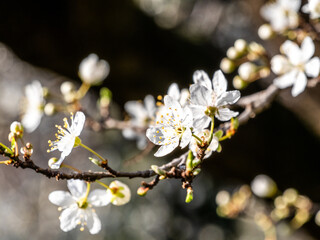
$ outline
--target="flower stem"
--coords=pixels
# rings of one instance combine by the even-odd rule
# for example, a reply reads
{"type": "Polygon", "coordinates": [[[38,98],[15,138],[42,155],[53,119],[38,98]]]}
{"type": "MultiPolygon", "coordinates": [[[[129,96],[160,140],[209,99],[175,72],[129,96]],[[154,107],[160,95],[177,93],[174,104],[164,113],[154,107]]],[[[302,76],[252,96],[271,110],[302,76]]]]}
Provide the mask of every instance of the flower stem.
{"type": "Polygon", "coordinates": [[[82,143],[81,143],[78,145],[84,148],[89,151],[95,155],[103,161],[106,161],[106,159],[105,159],[100,155],[92,149],[82,143]]]}
{"type": "Polygon", "coordinates": [[[83,82],[76,94],[77,99],[79,100],[83,98],[89,89],[90,89],[91,85],[83,82]]]}
{"type": "Polygon", "coordinates": [[[87,201],[87,198],[89,194],[90,190],[90,187],[91,185],[88,181],[87,184],[87,188],[85,197],[85,201],[87,201]]]}
{"type": "Polygon", "coordinates": [[[102,186],[108,189],[110,189],[110,187],[102,182],[98,180],[95,181],[100,184],[102,186]]]}
{"type": "Polygon", "coordinates": [[[60,167],[63,167],[71,169],[79,173],[80,173],[82,172],[78,169],[69,165],[62,163],[60,167]]]}
{"type": "Polygon", "coordinates": [[[211,116],[211,121],[212,119],[211,123],[210,136],[209,137],[208,144],[210,145],[211,142],[213,138],[214,132],[214,116],[211,116]]]}
{"type": "Polygon", "coordinates": [[[202,138],[200,138],[194,134],[191,135],[198,140],[201,145],[203,142],[201,139],[202,138]]]}

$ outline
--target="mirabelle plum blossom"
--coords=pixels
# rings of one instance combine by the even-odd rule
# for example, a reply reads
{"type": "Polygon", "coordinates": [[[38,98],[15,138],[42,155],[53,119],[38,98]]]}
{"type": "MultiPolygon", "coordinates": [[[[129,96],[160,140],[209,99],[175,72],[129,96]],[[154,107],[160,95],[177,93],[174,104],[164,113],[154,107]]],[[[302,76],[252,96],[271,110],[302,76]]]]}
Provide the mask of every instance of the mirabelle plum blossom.
{"type": "Polygon", "coordinates": [[[260,12],[263,18],[264,18],[268,21],[269,21],[274,31],[278,32],[282,32],[288,29],[293,29],[297,27],[299,23],[299,19],[298,12],[300,8],[301,4],[301,0],[276,0],[276,1],[272,3],[268,3],[261,8],[260,12]]]}
{"type": "Polygon", "coordinates": [[[188,98],[189,98],[190,94],[188,90],[188,89],[185,88],[180,91],[177,83],[173,83],[169,86],[167,94],[168,95],[174,99],[179,102],[182,107],[186,106],[188,98]]]}
{"type": "MultiPolygon", "coordinates": [[[[154,120],[156,110],[157,110],[154,97],[150,95],[148,95],[144,98],[144,102],[138,101],[130,101],[126,103],[124,107],[126,111],[130,116],[131,117],[130,122],[130,126],[135,127],[143,128],[148,127],[151,121],[154,120]]],[[[143,132],[139,132],[135,131],[131,128],[127,128],[122,131],[122,133],[125,138],[132,139],[137,139],[137,146],[140,150],[145,148],[147,144],[147,140],[145,135],[143,132]]]]}
{"type": "Polygon", "coordinates": [[[131,193],[129,187],[125,184],[117,180],[111,182],[107,191],[107,197],[113,205],[114,205],[118,206],[123,205],[129,202],[131,197],[131,193]]]}
{"type": "Polygon", "coordinates": [[[97,234],[101,229],[101,222],[97,215],[95,211],[92,207],[100,207],[108,205],[110,202],[110,197],[108,197],[107,191],[103,189],[96,189],[88,193],[89,190],[86,183],[80,180],[72,180],[67,181],[68,188],[70,192],[64,191],[55,191],[49,194],[48,199],[49,197],[50,202],[58,206],[62,211],[60,217],[60,227],[62,231],[66,232],[71,230],[77,227],[77,225],[81,225],[80,230],[83,231],[86,225],[88,229],[91,234],[97,234]]]}
{"type": "Polygon", "coordinates": [[[271,60],[271,68],[274,73],[282,76],[280,76],[274,79],[274,84],[281,89],[293,86],[291,93],[294,97],[298,95],[303,92],[307,84],[307,76],[312,77],[317,77],[319,74],[320,66],[320,62],[318,57],[314,57],[311,59],[315,51],[315,47],[313,42],[310,37],[306,37],[301,44],[301,48],[295,43],[289,40],[288,40],[282,45],[280,49],[286,56],[278,55],[274,56],[271,60]]]}
{"type": "Polygon", "coordinates": [[[306,13],[310,14],[310,18],[313,19],[315,19],[320,18],[320,0],[309,0],[308,3],[303,6],[302,9],[303,12],[306,13]]]}
{"type": "MultiPolygon", "coordinates": [[[[214,135],[210,143],[205,152],[205,154],[204,159],[205,159],[211,156],[212,153],[218,149],[219,145],[219,139],[215,136],[214,135]]],[[[198,144],[198,140],[196,138],[192,138],[191,142],[190,143],[189,148],[193,153],[194,156],[197,156],[197,153],[199,153],[200,148],[198,144]]],[[[208,142],[210,135],[210,131],[206,129],[201,132],[197,133],[196,131],[194,134],[199,137],[199,138],[205,142],[208,142]]]]}
{"type": "Polygon", "coordinates": [[[195,84],[191,85],[190,88],[191,102],[190,107],[192,111],[194,119],[193,127],[200,131],[208,126],[210,122],[213,115],[221,121],[227,121],[234,117],[238,116],[238,112],[235,112],[227,108],[227,105],[236,103],[240,97],[240,93],[238,90],[230,91],[226,91],[227,87],[227,82],[222,72],[219,70],[214,73],[214,76],[211,82],[207,74],[203,71],[196,71],[193,76],[195,84]]]}
{"type": "Polygon", "coordinates": [[[154,155],[157,157],[160,157],[168,154],[174,150],[178,145],[182,148],[186,147],[189,143],[192,137],[192,133],[191,130],[193,119],[191,110],[187,107],[182,108],[178,101],[174,100],[171,96],[166,95],[164,98],[164,105],[158,113],[155,126],[148,128],[146,134],[150,141],[157,145],[162,145],[154,155]]]}
{"type": "Polygon", "coordinates": [[[90,54],[89,56],[82,60],[79,66],[79,75],[82,81],[90,85],[95,85],[101,83],[108,75],[110,71],[110,67],[108,63],[104,60],[99,60],[98,56],[95,54],[90,54]]]}
{"type": "Polygon", "coordinates": [[[27,132],[33,132],[39,125],[41,121],[41,119],[43,115],[43,109],[45,102],[43,94],[43,89],[40,82],[36,80],[29,84],[25,87],[26,103],[23,110],[23,113],[21,122],[27,132]]]}
{"type": "Polygon", "coordinates": [[[58,134],[56,134],[57,141],[56,139],[53,143],[50,139],[48,142],[50,147],[52,147],[47,151],[50,152],[58,149],[61,153],[60,159],[56,162],[50,165],[52,166],[49,166],[53,169],[58,169],[66,156],[68,156],[71,152],[73,147],[74,147],[78,146],[81,142],[80,138],[78,137],[80,134],[83,128],[85,121],[85,117],[84,113],[79,111],[75,114],[74,118],[72,113],[71,116],[71,125],[70,127],[66,118],[63,119],[64,123],[63,127],[56,125],[58,129],[58,134]]]}

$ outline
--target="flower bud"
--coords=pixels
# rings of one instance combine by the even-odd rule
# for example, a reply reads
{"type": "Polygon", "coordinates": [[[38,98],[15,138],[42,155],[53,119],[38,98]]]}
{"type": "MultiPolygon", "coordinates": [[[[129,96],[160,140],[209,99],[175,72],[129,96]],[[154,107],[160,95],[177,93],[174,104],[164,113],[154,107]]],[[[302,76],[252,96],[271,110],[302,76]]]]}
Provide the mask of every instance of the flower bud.
{"type": "Polygon", "coordinates": [[[220,64],[220,67],[223,72],[228,73],[232,73],[234,71],[235,67],[235,65],[233,61],[227,58],[223,58],[220,64]]]}
{"type": "Polygon", "coordinates": [[[24,147],[20,149],[21,153],[25,156],[29,157],[31,156],[33,152],[33,148],[32,144],[28,142],[24,147]]]}
{"type": "Polygon", "coordinates": [[[226,54],[229,59],[233,60],[238,58],[239,56],[240,58],[240,53],[237,51],[235,47],[230,47],[227,51],[227,52],[226,54]]]}
{"type": "Polygon", "coordinates": [[[262,40],[266,40],[271,39],[275,35],[273,30],[271,26],[269,25],[271,24],[264,24],[260,26],[258,30],[258,34],[259,36],[262,40]]]}
{"type": "MultiPolygon", "coordinates": [[[[51,169],[53,165],[57,162],[58,162],[58,159],[54,157],[52,158],[50,158],[48,162],[48,165],[51,169]]],[[[54,170],[56,167],[55,165],[54,170]]]]}
{"type": "Polygon", "coordinates": [[[193,174],[194,176],[198,175],[201,171],[201,169],[199,168],[197,168],[193,170],[193,174]]]}
{"type": "MultiPolygon", "coordinates": [[[[257,55],[260,56],[265,54],[265,49],[262,45],[255,42],[251,42],[248,46],[249,51],[251,54],[250,59],[248,60],[253,60],[257,58],[256,54],[257,55]]],[[[249,59],[249,56],[248,57],[249,59]]]]}
{"type": "Polygon", "coordinates": [[[164,175],[165,177],[166,173],[166,172],[158,167],[157,165],[152,165],[151,168],[156,174],[160,175],[164,175]]]}
{"type": "Polygon", "coordinates": [[[149,188],[147,187],[139,187],[137,191],[137,194],[140,196],[145,196],[149,190],[149,188]]]}
{"type": "Polygon", "coordinates": [[[110,104],[112,97],[112,93],[108,88],[104,87],[102,89],[101,87],[100,94],[100,104],[102,107],[106,107],[110,104]]]}
{"type": "Polygon", "coordinates": [[[216,196],[216,199],[215,200],[217,204],[217,205],[222,206],[227,204],[230,200],[230,196],[229,192],[228,192],[224,190],[221,191],[220,190],[216,196]]]}
{"type": "Polygon", "coordinates": [[[44,108],[44,113],[48,116],[52,116],[55,112],[55,105],[52,103],[47,103],[44,108]]]}
{"type": "Polygon", "coordinates": [[[242,54],[246,51],[247,47],[247,43],[246,41],[242,39],[239,39],[235,41],[234,46],[237,51],[242,54]]]}
{"type": "Polygon", "coordinates": [[[244,81],[248,82],[252,82],[255,78],[255,77],[257,70],[257,66],[254,64],[250,62],[246,62],[246,63],[241,64],[238,70],[239,74],[239,75],[244,81]]]}
{"type": "Polygon", "coordinates": [[[269,177],[266,175],[261,174],[256,176],[251,183],[251,188],[254,194],[260,197],[271,197],[275,195],[277,191],[277,186],[275,182],[269,177]]]}
{"type": "Polygon", "coordinates": [[[248,86],[248,82],[245,82],[240,76],[236,75],[233,79],[233,84],[234,88],[239,89],[239,90],[243,89],[248,86]]]}
{"type": "Polygon", "coordinates": [[[185,201],[186,203],[190,203],[193,199],[193,189],[190,187],[188,187],[187,191],[187,195],[185,201]]]}
{"type": "Polygon", "coordinates": [[[102,162],[103,161],[90,157],[89,156],[89,160],[93,163],[98,166],[101,166],[102,162]]]}
{"type": "Polygon", "coordinates": [[[68,81],[66,81],[62,83],[60,87],[60,90],[63,95],[66,95],[74,91],[75,91],[75,86],[72,82],[68,81]]]}
{"type": "Polygon", "coordinates": [[[23,127],[21,123],[19,122],[15,121],[10,125],[10,129],[11,133],[13,133],[16,137],[20,138],[19,137],[21,138],[23,135],[23,127]]]}

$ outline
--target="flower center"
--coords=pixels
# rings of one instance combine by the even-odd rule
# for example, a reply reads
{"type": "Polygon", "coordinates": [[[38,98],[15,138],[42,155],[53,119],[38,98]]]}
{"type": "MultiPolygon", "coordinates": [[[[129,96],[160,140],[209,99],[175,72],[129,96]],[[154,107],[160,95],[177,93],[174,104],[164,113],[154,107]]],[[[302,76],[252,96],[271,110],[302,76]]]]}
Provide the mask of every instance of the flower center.
{"type": "Polygon", "coordinates": [[[79,201],[77,201],[78,207],[82,209],[86,209],[88,206],[89,205],[87,201],[87,197],[82,197],[84,198],[79,199],[79,201]]]}

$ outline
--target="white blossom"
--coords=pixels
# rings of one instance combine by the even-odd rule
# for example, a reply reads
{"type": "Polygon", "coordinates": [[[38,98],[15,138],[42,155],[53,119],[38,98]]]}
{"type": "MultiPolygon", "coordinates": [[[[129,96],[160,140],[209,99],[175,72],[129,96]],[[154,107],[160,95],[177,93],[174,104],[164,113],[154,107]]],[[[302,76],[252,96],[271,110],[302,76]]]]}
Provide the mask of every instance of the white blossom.
{"type": "Polygon", "coordinates": [[[306,37],[301,44],[301,48],[295,43],[289,40],[286,41],[280,48],[285,55],[286,56],[278,55],[272,58],[271,63],[271,67],[273,72],[277,74],[282,74],[282,75],[274,79],[274,84],[281,89],[293,86],[291,93],[294,97],[298,95],[303,92],[307,84],[307,76],[312,77],[317,77],[319,74],[320,66],[320,62],[318,57],[310,58],[314,55],[315,49],[314,43],[310,37],[306,37]]]}
{"type": "MultiPolygon", "coordinates": [[[[214,135],[210,143],[205,152],[205,154],[204,159],[205,159],[211,156],[212,153],[218,149],[219,143],[219,139],[215,136],[214,135]]],[[[189,148],[193,153],[194,156],[197,156],[197,154],[200,150],[197,139],[193,137],[190,143],[189,148]]],[[[197,133],[196,131],[194,134],[199,137],[202,141],[207,142],[208,142],[210,135],[210,131],[206,129],[201,132],[197,133]]]]}
{"type": "Polygon", "coordinates": [[[112,204],[118,206],[123,205],[129,202],[131,197],[131,193],[129,187],[125,184],[117,180],[116,180],[112,182],[111,182],[107,191],[107,197],[112,204]]]}
{"type": "Polygon", "coordinates": [[[23,110],[23,113],[21,122],[27,132],[32,132],[39,126],[41,119],[43,115],[43,109],[45,102],[43,94],[43,89],[40,82],[35,80],[30,84],[29,84],[25,87],[26,103],[23,110]]]}
{"type": "Polygon", "coordinates": [[[300,8],[301,4],[301,0],[276,0],[275,2],[266,4],[267,5],[262,6],[260,13],[267,21],[269,21],[274,31],[278,32],[282,32],[288,29],[293,29],[297,27],[299,23],[299,17],[298,12],[300,8]]]}
{"type": "Polygon", "coordinates": [[[211,116],[214,114],[216,118],[222,121],[227,121],[234,117],[238,116],[238,112],[235,112],[227,108],[227,105],[236,103],[240,97],[240,92],[237,90],[231,91],[227,91],[227,82],[222,72],[219,70],[215,72],[212,82],[211,82],[207,74],[203,71],[196,71],[193,76],[195,84],[190,86],[191,103],[190,107],[192,111],[194,119],[193,126],[200,131],[208,126],[211,120],[211,116]]]}
{"type": "Polygon", "coordinates": [[[50,202],[58,206],[62,211],[60,217],[60,228],[65,232],[75,229],[77,225],[81,225],[80,231],[83,231],[85,225],[89,229],[90,234],[97,234],[101,229],[101,222],[97,215],[95,211],[92,207],[99,207],[108,205],[110,202],[110,198],[109,198],[106,190],[100,189],[96,189],[87,194],[87,185],[84,181],[78,180],[68,180],[67,183],[70,193],[66,191],[55,191],[49,194],[49,198],[50,202]]]}
{"type": "Polygon", "coordinates": [[[82,81],[90,85],[95,85],[101,83],[108,75],[110,71],[110,67],[108,63],[104,60],[99,60],[98,56],[95,54],[90,54],[89,56],[82,60],[82,61],[79,66],[79,75],[82,81]]]}
{"type": "Polygon", "coordinates": [[[58,134],[56,134],[57,139],[53,143],[50,139],[48,142],[51,149],[47,151],[50,152],[58,149],[61,153],[60,159],[56,162],[51,165],[52,170],[53,169],[58,169],[66,156],[68,156],[71,152],[73,147],[76,147],[80,140],[78,137],[80,134],[83,128],[85,121],[85,117],[84,113],[79,111],[76,114],[74,118],[72,113],[71,116],[71,127],[68,123],[67,118],[63,119],[64,123],[63,127],[56,125],[58,129],[58,134]]]}
{"type": "Polygon", "coordinates": [[[192,137],[192,133],[191,130],[193,119],[191,110],[187,107],[182,108],[178,101],[174,100],[171,96],[166,95],[164,98],[164,105],[158,113],[156,120],[156,125],[151,127],[147,129],[146,135],[150,141],[157,145],[162,145],[155,154],[156,157],[160,157],[168,154],[174,150],[178,145],[182,148],[186,147],[189,143],[192,137]]]}
{"type": "MultiPolygon", "coordinates": [[[[124,107],[126,111],[130,116],[131,117],[130,121],[130,125],[133,127],[137,127],[142,128],[148,127],[151,121],[155,119],[156,106],[154,97],[150,95],[148,95],[144,98],[144,102],[138,101],[130,101],[126,103],[124,107]]],[[[145,135],[143,132],[139,132],[135,131],[131,128],[127,128],[122,131],[123,136],[128,139],[137,139],[137,146],[140,150],[145,148],[147,144],[147,140],[145,135]]]]}
{"type": "Polygon", "coordinates": [[[181,106],[183,107],[187,105],[188,98],[190,97],[190,93],[189,93],[188,89],[181,89],[181,92],[180,90],[177,83],[173,83],[169,86],[167,94],[168,95],[180,103],[181,106]]]}
{"type": "Polygon", "coordinates": [[[302,9],[303,12],[306,13],[310,14],[310,18],[313,19],[315,19],[320,18],[320,0],[309,0],[308,3],[303,6],[302,9]]]}
{"type": "Polygon", "coordinates": [[[276,193],[277,189],[276,183],[268,176],[263,174],[260,174],[255,177],[251,183],[251,188],[254,194],[260,197],[271,197],[276,193]]]}

